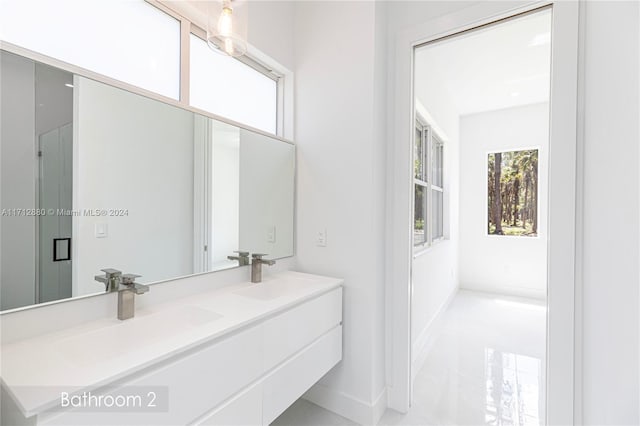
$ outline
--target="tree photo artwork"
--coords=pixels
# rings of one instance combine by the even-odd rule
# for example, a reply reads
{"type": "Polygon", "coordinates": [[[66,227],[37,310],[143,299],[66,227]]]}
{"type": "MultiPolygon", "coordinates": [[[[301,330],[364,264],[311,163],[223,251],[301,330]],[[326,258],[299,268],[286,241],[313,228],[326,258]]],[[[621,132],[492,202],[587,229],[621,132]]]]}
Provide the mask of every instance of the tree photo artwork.
{"type": "Polygon", "coordinates": [[[489,235],[522,236],[538,236],[538,149],[488,153],[488,201],[487,230],[489,235]]]}

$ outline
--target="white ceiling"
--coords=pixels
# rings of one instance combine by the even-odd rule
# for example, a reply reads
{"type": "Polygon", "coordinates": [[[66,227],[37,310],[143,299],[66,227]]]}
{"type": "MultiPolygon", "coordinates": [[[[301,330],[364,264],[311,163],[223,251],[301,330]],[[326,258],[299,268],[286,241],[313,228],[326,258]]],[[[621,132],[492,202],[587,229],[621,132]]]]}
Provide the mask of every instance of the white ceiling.
{"type": "Polygon", "coordinates": [[[435,104],[429,98],[444,93],[460,115],[469,114],[548,101],[549,93],[551,11],[547,10],[474,31],[439,42],[424,46],[416,50],[415,67],[415,79],[416,95],[421,104],[429,110],[429,105],[435,104]]]}

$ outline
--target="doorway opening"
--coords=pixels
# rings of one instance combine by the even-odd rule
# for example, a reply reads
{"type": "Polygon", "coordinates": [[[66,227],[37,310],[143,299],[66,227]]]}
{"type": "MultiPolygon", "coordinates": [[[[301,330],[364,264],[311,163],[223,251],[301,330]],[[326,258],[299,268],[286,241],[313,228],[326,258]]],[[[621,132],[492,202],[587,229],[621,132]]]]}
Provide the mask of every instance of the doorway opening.
{"type": "Polygon", "coordinates": [[[411,351],[412,405],[424,414],[426,423],[469,424],[545,424],[546,402],[549,170],[552,34],[552,8],[544,8],[414,46],[413,112],[416,129],[413,139],[413,254],[411,266],[411,351]]]}

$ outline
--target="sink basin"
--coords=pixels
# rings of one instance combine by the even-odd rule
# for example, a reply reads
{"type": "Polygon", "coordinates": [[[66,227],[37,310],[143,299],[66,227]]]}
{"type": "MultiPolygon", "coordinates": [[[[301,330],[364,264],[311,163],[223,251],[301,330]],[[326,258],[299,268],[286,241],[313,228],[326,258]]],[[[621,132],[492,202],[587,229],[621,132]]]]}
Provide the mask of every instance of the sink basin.
{"type": "Polygon", "coordinates": [[[277,281],[258,283],[234,292],[236,294],[246,297],[261,300],[272,300],[301,290],[310,285],[304,280],[298,279],[294,280],[280,279],[277,281]]]}
{"type": "Polygon", "coordinates": [[[172,309],[130,319],[93,331],[68,338],[58,342],[60,350],[70,362],[85,364],[93,364],[126,354],[137,348],[141,348],[158,341],[178,335],[186,330],[218,320],[224,316],[215,312],[194,306],[186,306],[172,309]]]}

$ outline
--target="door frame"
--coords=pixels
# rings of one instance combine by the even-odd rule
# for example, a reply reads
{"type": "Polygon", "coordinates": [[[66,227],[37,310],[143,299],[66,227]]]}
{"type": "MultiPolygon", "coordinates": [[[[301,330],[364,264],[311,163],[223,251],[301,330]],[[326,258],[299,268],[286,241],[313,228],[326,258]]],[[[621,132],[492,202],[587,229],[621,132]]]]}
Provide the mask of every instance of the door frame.
{"type": "Polygon", "coordinates": [[[578,378],[574,371],[575,345],[574,295],[575,291],[576,240],[577,128],[579,5],[578,1],[522,1],[518,2],[485,2],[398,32],[395,44],[395,57],[390,84],[394,94],[389,105],[390,135],[393,141],[388,158],[390,207],[387,216],[387,235],[389,239],[386,282],[388,299],[387,332],[387,375],[388,407],[406,413],[411,406],[411,288],[412,246],[411,242],[412,170],[411,163],[413,120],[413,72],[414,48],[419,45],[547,6],[552,6],[551,84],[549,136],[549,181],[547,300],[546,424],[556,425],[574,424],[574,397],[578,378]]]}

